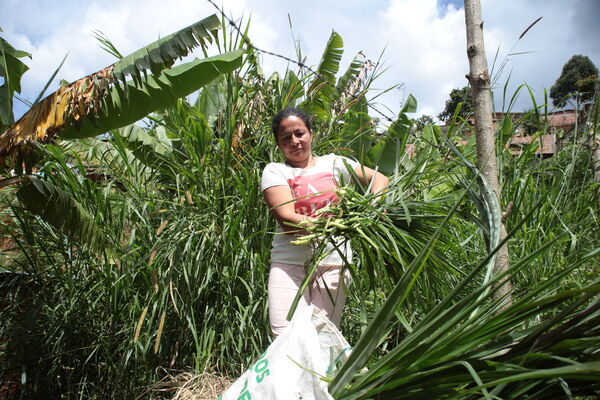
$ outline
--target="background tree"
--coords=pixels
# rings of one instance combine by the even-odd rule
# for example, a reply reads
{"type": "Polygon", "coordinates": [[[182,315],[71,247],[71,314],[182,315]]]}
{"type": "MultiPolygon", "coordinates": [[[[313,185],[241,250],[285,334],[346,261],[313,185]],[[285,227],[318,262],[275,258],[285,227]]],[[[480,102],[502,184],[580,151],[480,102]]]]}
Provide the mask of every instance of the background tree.
{"type": "MultiPolygon", "coordinates": [[[[598,82],[599,70],[587,56],[579,55],[574,55],[563,67],[562,73],[550,90],[550,96],[553,100],[555,106],[561,107],[565,106],[568,102],[574,103],[575,108],[579,110],[579,104],[594,101],[594,97],[600,92],[598,82]]],[[[593,128],[588,131],[588,146],[595,161],[593,168],[594,170],[595,182],[600,183],[600,169],[598,160],[600,160],[600,140],[596,132],[598,124],[598,106],[596,100],[596,107],[589,125],[593,128]]],[[[577,129],[571,131],[577,133],[577,129]]],[[[563,139],[569,136],[567,133],[563,139]]]]}
{"type": "Polygon", "coordinates": [[[518,124],[519,124],[522,130],[522,134],[529,136],[533,135],[545,129],[544,120],[540,115],[534,108],[530,108],[524,112],[522,117],[518,120],[518,124]]]}
{"type": "Polygon", "coordinates": [[[432,125],[435,123],[434,118],[430,116],[425,114],[421,116],[414,120],[413,131],[414,132],[421,132],[427,124],[428,125],[432,125]]]}
{"type": "Polygon", "coordinates": [[[585,102],[593,100],[598,74],[598,69],[587,56],[579,55],[574,55],[564,66],[560,76],[551,88],[550,92],[550,96],[553,100],[553,106],[562,107],[574,98],[576,102],[585,102]]]}
{"type": "Polygon", "coordinates": [[[455,111],[459,104],[459,103],[463,103],[459,112],[459,116],[465,118],[473,112],[472,105],[471,87],[466,86],[462,88],[456,88],[451,91],[449,95],[449,100],[446,101],[444,111],[438,115],[439,120],[445,121],[449,119],[453,116],[455,111]]]}

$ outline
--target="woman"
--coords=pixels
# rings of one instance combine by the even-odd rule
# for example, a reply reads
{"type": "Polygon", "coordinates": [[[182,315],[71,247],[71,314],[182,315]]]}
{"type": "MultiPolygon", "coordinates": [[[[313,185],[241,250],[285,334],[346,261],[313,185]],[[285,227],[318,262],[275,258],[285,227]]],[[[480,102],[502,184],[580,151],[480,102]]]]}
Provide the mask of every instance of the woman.
{"type": "MultiPolygon", "coordinates": [[[[312,126],[309,116],[302,110],[295,108],[286,108],[278,113],[273,119],[272,128],[276,142],[285,159],[285,163],[269,163],[263,171],[261,186],[265,200],[277,222],[277,228],[274,236],[268,285],[269,315],[271,328],[275,336],[279,335],[288,324],[286,317],[298,289],[305,277],[305,264],[312,257],[312,248],[308,245],[292,245],[290,236],[306,233],[294,225],[317,216],[316,211],[330,203],[338,201],[335,191],[341,182],[350,182],[348,167],[352,168],[363,183],[371,182],[371,192],[378,193],[386,187],[388,180],[384,175],[345,157],[332,154],[317,157],[312,154],[312,126]]],[[[346,298],[344,290],[350,280],[346,271],[341,285],[342,256],[328,243],[327,256],[320,261],[316,275],[298,304],[298,308],[313,304],[324,311],[338,327],[346,298]]],[[[346,259],[351,260],[351,250],[347,244],[342,250],[346,259]]]]}

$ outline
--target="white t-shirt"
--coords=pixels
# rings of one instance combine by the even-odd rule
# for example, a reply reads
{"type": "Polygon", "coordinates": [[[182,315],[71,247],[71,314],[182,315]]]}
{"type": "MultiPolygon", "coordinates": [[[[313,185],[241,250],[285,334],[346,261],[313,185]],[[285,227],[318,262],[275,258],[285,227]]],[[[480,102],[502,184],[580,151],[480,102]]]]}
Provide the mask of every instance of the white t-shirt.
{"type": "MultiPolygon", "coordinates": [[[[261,182],[261,191],[274,186],[289,186],[295,199],[294,206],[297,213],[311,217],[319,209],[339,200],[334,192],[341,184],[350,182],[350,174],[348,168],[353,170],[360,164],[348,158],[331,154],[324,156],[316,157],[314,166],[310,168],[294,168],[284,163],[269,163],[263,171],[261,182]]],[[[287,235],[278,222],[273,241],[271,257],[271,263],[303,264],[312,257],[312,250],[310,245],[291,245],[290,241],[296,239],[296,235],[287,235]]],[[[325,258],[321,260],[320,265],[343,265],[343,259],[329,242],[325,253],[329,253],[325,258]]],[[[352,256],[350,247],[347,242],[344,246],[340,246],[349,262],[352,256]]]]}

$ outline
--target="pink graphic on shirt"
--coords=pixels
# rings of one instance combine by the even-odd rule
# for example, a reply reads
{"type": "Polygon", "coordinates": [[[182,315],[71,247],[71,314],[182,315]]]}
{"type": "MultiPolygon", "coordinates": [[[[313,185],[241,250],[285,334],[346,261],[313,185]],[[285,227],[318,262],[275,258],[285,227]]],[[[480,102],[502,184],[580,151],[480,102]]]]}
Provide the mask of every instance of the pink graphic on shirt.
{"type": "Polygon", "coordinates": [[[335,193],[337,186],[332,174],[328,172],[324,172],[305,176],[299,176],[288,180],[288,184],[292,190],[294,198],[299,199],[294,202],[295,211],[300,214],[313,217],[316,211],[334,202],[339,201],[335,193]]]}

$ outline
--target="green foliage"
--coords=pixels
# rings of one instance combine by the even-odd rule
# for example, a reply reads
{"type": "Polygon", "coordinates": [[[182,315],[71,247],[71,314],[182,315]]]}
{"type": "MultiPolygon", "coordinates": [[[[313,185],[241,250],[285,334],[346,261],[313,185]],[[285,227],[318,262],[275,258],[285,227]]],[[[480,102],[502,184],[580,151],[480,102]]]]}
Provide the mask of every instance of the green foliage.
{"type": "MultiPolygon", "coordinates": [[[[504,307],[492,297],[494,289],[507,276],[497,276],[482,285],[479,273],[490,259],[483,259],[435,305],[415,319],[409,304],[396,310],[394,305],[410,296],[412,291],[427,293],[426,287],[418,289],[397,278],[398,285],[378,310],[386,312],[373,318],[364,330],[351,358],[331,383],[330,388],[336,399],[405,398],[425,397],[460,399],[480,398],[531,399],[569,398],[573,396],[597,396],[600,389],[595,378],[599,370],[597,334],[600,317],[600,282],[594,272],[599,259],[598,219],[590,156],[585,147],[565,148],[553,158],[540,162],[535,156],[533,147],[515,159],[507,152],[503,153],[503,204],[511,203],[507,224],[511,249],[511,279],[515,287],[512,305],[504,307]],[[380,326],[395,313],[396,320],[408,329],[390,349],[379,355],[374,345],[389,344],[390,330],[380,326]]],[[[377,253],[379,262],[400,266],[400,250],[384,247],[395,241],[376,240],[374,246],[386,249],[377,253]]],[[[369,229],[373,219],[356,219],[353,229],[369,229]]],[[[450,253],[459,253],[445,242],[441,247],[450,253]]],[[[474,248],[472,254],[485,254],[482,248],[474,248]]],[[[383,232],[386,228],[384,222],[375,228],[383,232]]]]}
{"type": "Polygon", "coordinates": [[[392,123],[383,139],[370,148],[368,155],[371,165],[364,163],[370,166],[378,166],[382,173],[389,175],[397,175],[398,161],[405,155],[406,145],[409,138],[411,123],[410,119],[402,112],[396,121],[392,123]]]}
{"type": "MultiPolygon", "coordinates": [[[[396,303],[411,295],[412,290],[420,294],[429,292],[425,287],[417,290],[406,282],[397,286],[378,310],[388,309],[382,316],[378,315],[362,327],[362,335],[351,358],[331,383],[330,388],[337,399],[404,398],[426,397],[459,399],[482,398],[569,398],[573,396],[597,396],[600,390],[594,377],[598,372],[597,344],[600,292],[599,282],[594,272],[599,259],[598,218],[590,153],[582,146],[565,148],[550,159],[540,161],[535,155],[535,144],[516,158],[504,151],[499,157],[504,188],[502,202],[507,210],[506,225],[510,231],[511,265],[510,276],[514,286],[512,306],[504,307],[493,296],[495,285],[507,277],[497,276],[486,282],[478,273],[488,264],[490,255],[471,267],[462,266],[469,273],[440,299],[438,304],[417,313],[408,305],[395,309],[396,303]],[[393,324],[388,323],[387,329],[381,329],[384,318],[392,318],[407,329],[391,347],[390,340],[393,324]],[[387,349],[380,354],[374,344],[387,349]]],[[[400,264],[400,249],[384,248],[388,244],[378,239],[375,246],[386,249],[376,254],[386,264],[400,264]]],[[[461,244],[467,253],[483,255],[487,252],[467,239],[461,244]]],[[[354,229],[368,229],[371,221],[356,220],[354,229]]],[[[447,257],[461,252],[444,243],[447,257]]],[[[502,123],[500,128],[514,134],[515,125],[502,123]]],[[[457,240],[469,230],[464,226],[456,232],[457,240]]],[[[477,224],[485,230],[485,217],[477,224]]],[[[461,212],[469,210],[472,206],[464,205],[461,212]]],[[[385,223],[375,229],[385,230],[385,223]]],[[[449,180],[447,167],[444,180],[449,180]]],[[[425,279],[426,273],[416,279],[425,279]]]]}
{"type": "Polygon", "coordinates": [[[596,83],[598,80],[598,69],[587,56],[579,55],[574,55],[563,67],[561,74],[550,90],[550,98],[552,98],[554,106],[561,107],[565,106],[568,102],[574,98],[579,102],[586,102],[593,99],[596,89],[596,83]]]}
{"type": "Polygon", "coordinates": [[[40,217],[63,233],[72,240],[76,242],[82,241],[91,249],[102,252],[108,251],[106,238],[89,213],[65,191],[50,183],[37,179],[31,179],[30,183],[20,187],[17,193],[17,198],[31,213],[40,217]]]}
{"type": "Polygon", "coordinates": [[[15,92],[20,93],[21,91],[20,81],[22,76],[29,68],[18,58],[31,57],[27,52],[17,50],[4,39],[0,36],[0,77],[4,79],[0,89],[0,132],[4,131],[5,128],[14,122],[13,109],[13,96],[15,92]]]}
{"type": "MultiPolygon", "coordinates": [[[[336,85],[335,92],[333,99],[339,102],[345,100],[348,102],[361,97],[359,92],[360,88],[360,85],[352,86],[360,75],[365,65],[365,61],[362,53],[358,53],[355,57],[344,74],[339,79],[336,85]]],[[[348,106],[345,104],[340,104],[340,106],[344,107],[348,106]]]]}
{"type": "MultiPolygon", "coordinates": [[[[540,241],[557,240],[552,251],[547,253],[544,262],[536,262],[537,268],[514,275],[519,290],[526,291],[528,286],[538,281],[549,279],[557,268],[563,268],[571,263],[578,255],[593,251],[597,247],[598,225],[598,209],[594,206],[597,193],[593,181],[592,158],[589,149],[581,145],[574,145],[565,147],[551,158],[539,160],[534,154],[536,145],[532,145],[518,159],[504,167],[503,181],[503,203],[512,209],[506,221],[509,227],[530,212],[531,216],[522,230],[516,233],[512,241],[511,249],[515,257],[522,257],[533,252],[535,245],[540,241]]],[[[579,286],[581,282],[589,280],[591,269],[595,266],[593,262],[575,271],[560,283],[566,288],[579,286]]]]}
{"type": "Polygon", "coordinates": [[[454,114],[460,104],[459,118],[467,119],[472,113],[472,104],[471,91],[469,86],[466,86],[460,89],[457,88],[452,90],[449,95],[450,99],[446,101],[444,109],[438,116],[439,120],[446,121],[455,115],[454,114]]]}
{"type": "MultiPolygon", "coordinates": [[[[417,396],[454,399],[486,398],[501,397],[507,399],[535,398],[540,399],[567,398],[566,393],[593,396],[599,392],[595,377],[600,370],[597,357],[589,355],[599,348],[594,342],[597,334],[600,315],[598,297],[600,286],[596,285],[557,294],[545,293],[541,288],[549,289],[581,264],[574,262],[570,267],[558,273],[530,294],[521,298],[500,311],[498,301],[491,301],[485,291],[488,285],[472,290],[461,299],[460,292],[473,276],[469,276],[423,318],[403,340],[387,354],[371,363],[367,372],[355,375],[352,382],[337,380],[344,376],[340,373],[330,385],[336,399],[353,399],[386,398],[411,399],[417,396]],[[563,312],[542,322],[531,324],[531,315],[563,306],[563,312]]],[[[523,268],[525,262],[513,264],[512,271],[523,268]]],[[[588,253],[586,260],[598,255],[588,253]]],[[[369,340],[378,340],[376,335],[369,340]]]]}
{"type": "MultiPolygon", "coordinates": [[[[24,259],[15,259],[15,266],[28,274],[29,296],[22,301],[35,304],[35,312],[22,303],[32,320],[20,337],[20,347],[9,346],[14,366],[25,371],[27,383],[22,389],[31,396],[44,396],[52,394],[94,396],[98,398],[129,398],[162,377],[155,374],[158,366],[181,368],[193,366],[197,372],[209,367],[233,374],[251,361],[267,345],[269,338],[264,301],[266,266],[270,244],[267,233],[269,221],[268,211],[262,206],[259,187],[260,158],[249,157],[242,169],[222,163],[222,152],[204,160],[192,158],[177,164],[172,152],[164,163],[151,165],[162,170],[150,170],[129,148],[133,137],[116,137],[105,144],[105,151],[89,153],[102,167],[107,181],[95,183],[70,169],[57,152],[48,156],[57,160],[45,166],[56,174],[47,178],[69,191],[69,195],[99,220],[105,235],[118,243],[118,256],[102,261],[50,225],[36,223],[25,211],[15,210],[19,223],[11,228],[23,249],[24,259]]],[[[16,309],[3,310],[3,318],[10,315],[16,324],[25,324],[16,309]]],[[[69,214],[62,214],[62,221],[74,222],[69,214]]]]}

